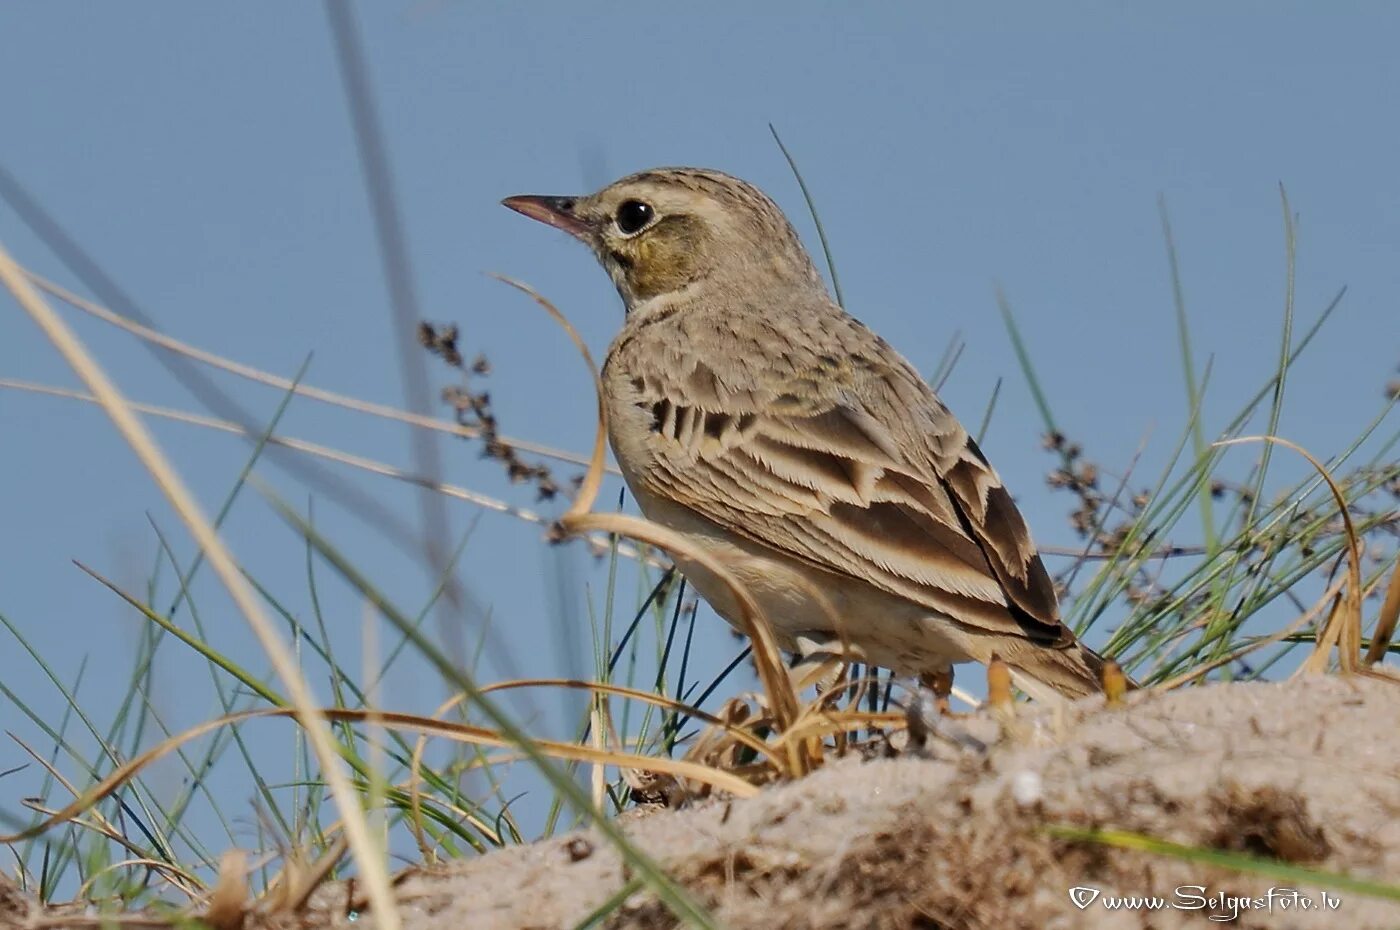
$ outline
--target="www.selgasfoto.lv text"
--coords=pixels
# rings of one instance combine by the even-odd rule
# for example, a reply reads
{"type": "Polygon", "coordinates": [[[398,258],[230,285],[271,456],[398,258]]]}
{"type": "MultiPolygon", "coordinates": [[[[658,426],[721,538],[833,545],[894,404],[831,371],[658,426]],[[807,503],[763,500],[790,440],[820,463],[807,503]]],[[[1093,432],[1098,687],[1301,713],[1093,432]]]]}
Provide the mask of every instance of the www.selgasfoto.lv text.
{"type": "Polygon", "coordinates": [[[1097,905],[1110,910],[1153,910],[1170,909],[1205,912],[1209,919],[1223,922],[1236,920],[1242,911],[1336,910],[1341,906],[1341,899],[1324,891],[1304,892],[1294,888],[1274,887],[1259,895],[1240,895],[1212,890],[1202,885],[1184,885],[1175,887],[1169,896],[1143,895],[1128,896],[1104,894],[1100,889],[1089,886],[1076,886],[1068,890],[1070,901],[1081,910],[1097,905]]]}

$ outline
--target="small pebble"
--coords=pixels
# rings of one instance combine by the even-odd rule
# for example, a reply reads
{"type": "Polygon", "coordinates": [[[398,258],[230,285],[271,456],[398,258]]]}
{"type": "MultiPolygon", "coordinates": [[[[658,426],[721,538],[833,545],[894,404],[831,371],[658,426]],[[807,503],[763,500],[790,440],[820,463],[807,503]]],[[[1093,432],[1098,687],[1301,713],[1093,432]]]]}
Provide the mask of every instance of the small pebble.
{"type": "Polygon", "coordinates": [[[576,862],[582,861],[592,855],[594,848],[590,841],[582,837],[575,837],[567,843],[566,848],[571,861],[576,862]]]}
{"type": "Polygon", "coordinates": [[[1038,773],[1030,770],[1020,770],[1011,779],[1011,794],[1017,805],[1021,807],[1030,807],[1039,803],[1043,798],[1043,781],[1038,773]]]}

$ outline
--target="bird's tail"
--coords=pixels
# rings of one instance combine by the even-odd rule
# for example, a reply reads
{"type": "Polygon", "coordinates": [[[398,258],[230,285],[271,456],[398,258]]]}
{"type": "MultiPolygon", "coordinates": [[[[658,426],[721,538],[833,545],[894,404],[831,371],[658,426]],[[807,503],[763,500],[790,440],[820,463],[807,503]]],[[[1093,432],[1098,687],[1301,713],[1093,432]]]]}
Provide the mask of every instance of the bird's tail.
{"type": "MultiPolygon", "coordinates": [[[[1077,698],[1103,692],[1104,658],[1076,641],[1062,648],[1044,648],[1024,650],[1007,659],[1015,684],[1033,699],[1039,701],[1055,698],[1077,698]]],[[[1137,688],[1136,684],[1128,679],[1128,688],[1137,688]]]]}

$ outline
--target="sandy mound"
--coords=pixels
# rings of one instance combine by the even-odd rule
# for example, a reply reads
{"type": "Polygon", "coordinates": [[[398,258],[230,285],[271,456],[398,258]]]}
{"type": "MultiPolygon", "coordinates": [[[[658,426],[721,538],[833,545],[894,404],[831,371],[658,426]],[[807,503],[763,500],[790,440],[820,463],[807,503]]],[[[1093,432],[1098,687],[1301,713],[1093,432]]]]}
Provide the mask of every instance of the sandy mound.
{"type": "MultiPolygon", "coordinates": [[[[1129,830],[1181,843],[1252,852],[1362,877],[1394,881],[1400,873],[1400,746],[1392,733],[1400,706],[1400,687],[1377,681],[1331,678],[1302,682],[1213,686],[1144,698],[1127,709],[1104,709],[1093,699],[1058,715],[1040,715],[1028,740],[996,743],[986,754],[939,745],[928,758],[852,759],[749,800],[639,818],[628,827],[636,842],[735,928],[1204,927],[1203,916],[1231,912],[1229,899],[1201,909],[1109,909],[1106,898],[1160,895],[1185,906],[1202,903],[1176,894],[1177,886],[1205,886],[1201,896],[1253,897],[1296,882],[1255,878],[1153,855],[1054,838],[1039,829],[1046,824],[1129,830]],[[1081,910],[1070,901],[1070,887],[1097,889],[1099,897],[1081,910]]],[[[573,927],[621,888],[626,879],[619,858],[598,838],[584,833],[413,874],[398,886],[410,930],[573,927]]],[[[1285,893],[1269,909],[1240,909],[1236,927],[1400,927],[1400,905],[1343,891],[1328,891],[1336,909],[1328,909],[1317,888],[1299,887],[1310,908],[1285,893]]],[[[670,927],[676,922],[647,892],[638,892],[605,924],[617,928],[670,927]]],[[[332,885],[319,892],[309,921],[314,925],[345,925],[346,887],[332,885]]],[[[997,729],[989,719],[972,719],[966,727],[986,742],[997,742],[997,729]]]]}
{"type": "MultiPolygon", "coordinates": [[[[990,718],[972,718],[965,729],[991,747],[983,752],[939,742],[920,757],[850,759],[753,799],[633,818],[627,827],[633,839],[732,928],[1110,928],[1210,926],[1203,918],[1237,913],[1236,927],[1400,928],[1400,904],[1334,888],[1326,892],[1285,878],[1261,878],[1156,855],[1050,836],[1045,824],[1139,832],[1178,843],[1248,852],[1362,878],[1395,882],[1400,872],[1400,742],[1393,736],[1400,709],[1400,687],[1381,681],[1332,677],[1287,683],[1227,685],[1135,697],[1130,708],[1105,709],[1097,700],[1025,717],[1028,733],[1004,740],[990,718]],[[1179,907],[1108,906],[1122,896],[1159,896],[1179,907]],[[1264,897],[1274,887],[1271,909],[1238,900],[1264,897]],[[1082,899],[1098,894],[1081,909],[1070,900],[1072,887],[1082,899]]],[[[490,930],[574,927],[624,886],[628,877],[619,858],[600,838],[585,832],[406,875],[397,887],[407,930],[490,930]]],[[[373,921],[351,883],[319,888],[307,913],[272,920],[253,918],[247,930],[368,927],[373,921]]],[[[647,891],[638,891],[602,925],[617,928],[672,928],[676,920],[647,891]]],[[[36,926],[34,914],[0,881],[0,924],[36,926]]],[[[45,926],[61,927],[63,918],[49,914],[45,926]]]]}

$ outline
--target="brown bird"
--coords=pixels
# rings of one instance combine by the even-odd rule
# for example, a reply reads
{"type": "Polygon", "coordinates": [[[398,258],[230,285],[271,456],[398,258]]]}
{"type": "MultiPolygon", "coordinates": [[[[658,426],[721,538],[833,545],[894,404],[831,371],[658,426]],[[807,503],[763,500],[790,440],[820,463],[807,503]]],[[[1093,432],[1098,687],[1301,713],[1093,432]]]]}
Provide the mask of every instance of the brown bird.
{"type": "MultiPolygon", "coordinates": [[[[622,472],[645,517],[683,534],[736,575],[755,596],[782,644],[810,661],[830,657],[865,662],[950,685],[952,663],[1004,659],[1018,686],[1035,698],[1098,692],[1102,663],[1060,620],[1054,588],[1016,505],[980,449],[913,367],[891,346],[836,304],[793,228],[773,201],[749,183],[710,169],[662,168],[631,175],[587,196],[515,196],[503,205],[572,234],[591,248],[618,288],[628,314],[602,369],[610,442],[622,472]]],[[[734,624],[740,611],[730,592],[705,566],[680,558],[679,569],[719,613],[734,624]]]]}

